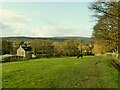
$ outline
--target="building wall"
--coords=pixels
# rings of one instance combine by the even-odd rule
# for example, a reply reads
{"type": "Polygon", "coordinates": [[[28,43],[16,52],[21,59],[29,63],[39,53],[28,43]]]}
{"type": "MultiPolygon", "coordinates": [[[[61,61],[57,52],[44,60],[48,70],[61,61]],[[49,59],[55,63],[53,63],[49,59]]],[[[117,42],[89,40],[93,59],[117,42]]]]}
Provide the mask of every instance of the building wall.
{"type": "Polygon", "coordinates": [[[26,57],[25,56],[25,51],[21,46],[17,51],[17,55],[20,56],[26,57]]]}

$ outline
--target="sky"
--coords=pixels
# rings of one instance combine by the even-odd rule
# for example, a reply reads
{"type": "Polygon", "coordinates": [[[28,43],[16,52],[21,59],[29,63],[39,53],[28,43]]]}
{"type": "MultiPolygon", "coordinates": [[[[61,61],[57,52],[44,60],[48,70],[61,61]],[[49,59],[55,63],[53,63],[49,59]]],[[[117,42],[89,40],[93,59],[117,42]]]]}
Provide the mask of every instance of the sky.
{"type": "Polygon", "coordinates": [[[93,20],[92,19],[92,14],[93,14],[88,8],[90,4],[90,2],[3,2],[5,3],[0,3],[1,7],[1,15],[0,23],[1,25],[0,30],[2,31],[2,35],[3,37],[14,36],[20,36],[37,37],[47,37],[66,36],[74,36],[87,37],[91,37],[94,24],[93,20]]]}

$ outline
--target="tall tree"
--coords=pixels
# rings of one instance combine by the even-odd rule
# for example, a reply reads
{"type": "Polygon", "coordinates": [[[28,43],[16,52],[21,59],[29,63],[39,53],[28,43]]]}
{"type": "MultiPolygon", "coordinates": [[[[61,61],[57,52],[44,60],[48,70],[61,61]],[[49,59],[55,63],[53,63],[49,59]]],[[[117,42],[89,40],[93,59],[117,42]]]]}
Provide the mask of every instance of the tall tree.
{"type": "Polygon", "coordinates": [[[120,13],[119,10],[119,6],[118,2],[111,2],[107,0],[108,1],[100,2],[100,1],[92,3],[89,8],[96,13],[93,16],[97,18],[97,22],[93,29],[94,29],[93,32],[93,38],[95,42],[99,40],[103,42],[101,43],[103,43],[108,47],[113,47],[109,49],[111,49],[115,52],[118,53],[118,45],[119,41],[118,37],[119,33],[118,35],[119,30],[118,26],[118,22],[120,19],[118,14],[120,13]]]}
{"type": "Polygon", "coordinates": [[[31,41],[31,45],[33,48],[34,54],[39,57],[43,57],[41,56],[45,57],[43,56],[48,57],[54,56],[53,55],[53,50],[54,48],[52,44],[54,44],[50,41],[46,40],[31,40],[30,43],[31,41]]]}
{"type": "Polygon", "coordinates": [[[3,56],[5,54],[11,54],[12,50],[12,42],[6,41],[7,40],[2,40],[2,52],[3,56]]]}

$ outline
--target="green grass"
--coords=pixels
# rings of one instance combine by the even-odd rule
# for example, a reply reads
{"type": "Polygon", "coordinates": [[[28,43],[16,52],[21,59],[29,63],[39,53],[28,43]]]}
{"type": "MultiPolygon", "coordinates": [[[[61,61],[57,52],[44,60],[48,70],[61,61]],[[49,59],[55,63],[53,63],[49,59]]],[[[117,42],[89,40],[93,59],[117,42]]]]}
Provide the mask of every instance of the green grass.
{"type": "Polygon", "coordinates": [[[76,57],[57,58],[40,59],[36,60],[31,60],[15,62],[3,63],[2,66],[2,80],[3,88],[118,88],[118,73],[116,69],[112,66],[110,65],[109,60],[110,58],[105,57],[91,56],[87,56],[76,60],[76,57]],[[101,59],[101,62],[96,65],[94,64],[101,59]]]}

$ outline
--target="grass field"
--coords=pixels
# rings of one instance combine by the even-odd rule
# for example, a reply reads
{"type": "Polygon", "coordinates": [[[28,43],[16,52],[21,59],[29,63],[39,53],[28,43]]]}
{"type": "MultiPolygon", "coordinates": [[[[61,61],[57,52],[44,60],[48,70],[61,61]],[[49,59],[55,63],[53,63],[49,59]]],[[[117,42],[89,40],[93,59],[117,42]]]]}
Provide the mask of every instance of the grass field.
{"type": "Polygon", "coordinates": [[[76,60],[76,57],[57,58],[47,58],[35,60],[31,60],[15,62],[3,63],[2,66],[2,80],[3,88],[118,88],[118,73],[116,69],[109,63],[110,58],[105,57],[93,56],[87,56],[76,60]],[[102,61],[97,64],[94,64],[100,60],[102,61]]]}

